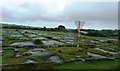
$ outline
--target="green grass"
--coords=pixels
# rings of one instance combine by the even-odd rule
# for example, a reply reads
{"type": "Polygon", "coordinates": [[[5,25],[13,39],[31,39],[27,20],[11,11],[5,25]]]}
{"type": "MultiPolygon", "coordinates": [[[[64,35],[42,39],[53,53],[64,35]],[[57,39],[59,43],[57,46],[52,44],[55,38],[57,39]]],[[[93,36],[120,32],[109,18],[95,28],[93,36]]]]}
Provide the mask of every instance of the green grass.
{"type": "MultiPolygon", "coordinates": [[[[33,60],[37,62],[41,61],[40,58],[43,57],[49,57],[51,55],[47,55],[37,56],[24,56],[17,58],[12,57],[12,56],[14,52],[13,50],[4,50],[4,52],[2,58],[2,64],[18,64],[24,62],[24,61],[32,59],[33,60]]],[[[20,48],[23,52],[24,50],[25,49],[20,48]]]]}
{"type": "Polygon", "coordinates": [[[78,55],[82,58],[93,58],[91,57],[93,56],[89,57],[89,55],[87,55],[86,49],[82,48],[84,47],[79,48],[73,47],[57,47],[53,48],[48,48],[46,49],[52,52],[52,53],[57,55],[63,59],[65,61],[71,60],[75,60],[79,59],[74,56],[69,54],[76,54],[78,57],[78,55]],[[77,51],[78,50],[80,51],[77,51]]]}
{"type": "Polygon", "coordinates": [[[22,48],[18,48],[18,51],[22,53],[27,51],[28,50],[24,47],[22,48]]]}
{"type": "Polygon", "coordinates": [[[111,45],[104,46],[100,45],[102,46],[98,46],[98,48],[101,48],[108,51],[116,52],[120,51],[120,47],[119,49],[118,45],[116,45],[112,46],[114,45],[110,46],[111,45]]]}
{"type": "Polygon", "coordinates": [[[38,62],[40,63],[30,64],[17,64],[4,66],[2,68],[3,71],[8,71],[9,70],[13,71],[11,70],[15,71],[13,70],[18,71],[34,71],[32,70],[37,71],[35,70],[40,71],[42,69],[46,69],[53,70],[54,66],[52,63],[48,63],[38,62]]]}
{"type": "Polygon", "coordinates": [[[15,63],[19,63],[24,61],[26,59],[22,58],[13,58],[12,56],[14,52],[13,50],[4,50],[4,52],[2,58],[2,63],[4,64],[15,63]]]}
{"type": "Polygon", "coordinates": [[[2,64],[2,56],[0,54],[0,64],[2,64]]]}
{"type": "Polygon", "coordinates": [[[52,52],[52,53],[57,55],[63,59],[65,61],[71,60],[75,60],[79,59],[75,57],[76,55],[82,57],[80,58],[89,59],[94,59],[97,57],[90,56],[86,53],[89,52],[101,55],[112,58],[117,57],[118,57],[118,54],[112,54],[104,52],[97,50],[93,49],[95,48],[83,47],[85,46],[79,48],[75,47],[59,47],[51,48],[47,48],[47,50],[52,52]],[[75,55],[70,55],[73,54],[75,55]],[[77,51],[78,50],[80,51],[77,51]]]}
{"type": "MultiPolygon", "coordinates": [[[[75,60],[79,59],[74,56],[69,54],[73,54],[73,53],[77,55],[78,57],[78,55],[82,58],[93,58],[94,60],[94,57],[90,56],[88,56],[86,52],[88,52],[89,50],[89,52],[98,54],[103,55],[109,57],[119,57],[116,55],[110,55],[112,54],[102,52],[98,50],[93,49],[95,48],[90,48],[86,46],[84,48],[84,46],[79,48],[73,47],[68,47],[64,46],[64,47],[46,48],[47,50],[52,52],[52,53],[57,55],[65,61],[71,60],[75,60]],[[76,51],[79,50],[81,51],[76,51]]],[[[57,64],[55,65],[55,69],[79,69],[77,68],[82,69],[104,69],[117,68],[117,60],[113,61],[100,61],[84,62],[76,62],[70,63],[64,64],[66,63],[61,64],[57,64]]],[[[80,42],[83,44],[92,44],[99,45],[101,46],[96,46],[97,48],[101,48],[105,50],[112,51],[120,51],[120,49],[118,49],[118,42],[119,41],[115,40],[108,42],[104,41],[106,42],[100,42],[98,40],[103,40],[109,38],[109,37],[97,37],[87,36],[81,35],[80,38],[80,42]],[[98,41],[98,42],[90,42],[91,40],[96,41],[98,41]]],[[[27,40],[31,41],[33,40],[29,37],[28,37],[26,33],[22,33],[20,32],[25,30],[14,31],[16,30],[14,29],[7,29],[3,31],[7,31],[9,33],[2,35],[6,37],[5,40],[4,42],[3,40],[3,45],[9,46],[11,43],[16,42],[20,42],[29,41],[27,40]],[[14,32],[18,32],[20,33],[26,37],[30,39],[26,40],[20,40],[18,36],[18,38],[11,37],[10,35],[16,33],[14,32]],[[14,39],[16,40],[11,40],[14,39]]],[[[3,58],[3,64],[16,63],[21,63],[29,59],[32,59],[39,62],[41,57],[50,57],[51,54],[43,56],[25,56],[18,58],[12,58],[11,56],[13,55],[14,51],[10,50],[4,50],[3,56],[2,60],[3,58]]],[[[59,37],[56,39],[60,40],[59,39],[61,40],[62,39],[66,41],[64,43],[69,40],[71,39],[72,40],[76,41],[77,39],[77,33],[73,33],[67,32],[68,33],[62,32],[57,32],[43,31],[33,30],[29,30],[28,34],[32,34],[33,32],[37,34],[41,34],[40,36],[44,37],[47,36],[43,34],[45,34],[50,35],[54,37],[59,37]],[[65,38],[65,36],[70,35],[68,34],[75,36],[72,38],[65,38]]],[[[23,47],[24,48],[17,48],[20,53],[27,52],[28,50],[23,47]]],[[[13,47],[8,47],[10,49],[11,48],[15,48],[13,47]]],[[[7,47],[3,47],[3,48],[7,48],[7,47]]],[[[110,37],[112,38],[113,38],[115,37],[110,37]]]]}
{"type": "Polygon", "coordinates": [[[68,53],[73,52],[75,51],[73,49],[72,51],[73,47],[69,48],[70,47],[64,48],[66,47],[60,47],[56,48],[48,48],[46,49],[50,51],[54,54],[56,54],[65,60],[77,59],[75,57],[68,55],[68,53]],[[60,51],[62,52],[59,52],[60,51]]]}
{"type": "Polygon", "coordinates": [[[102,61],[97,61],[83,62],[74,62],[70,63],[58,64],[55,65],[55,69],[114,69],[118,68],[118,60],[112,61],[108,61],[104,60],[102,61]]]}

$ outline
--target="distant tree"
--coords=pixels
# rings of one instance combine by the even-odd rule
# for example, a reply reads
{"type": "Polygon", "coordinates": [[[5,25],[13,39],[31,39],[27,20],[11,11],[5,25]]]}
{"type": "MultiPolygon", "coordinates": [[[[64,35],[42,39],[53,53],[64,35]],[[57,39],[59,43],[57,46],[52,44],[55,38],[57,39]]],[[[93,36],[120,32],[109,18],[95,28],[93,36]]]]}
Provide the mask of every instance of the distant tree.
{"type": "Polygon", "coordinates": [[[59,25],[58,28],[58,30],[65,31],[66,30],[65,26],[61,25],[59,25]]]}
{"type": "Polygon", "coordinates": [[[46,32],[47,29],[44,25],[43,30],[45,30],[46,32]]]}
{"type": "Polygon", "coordinates": [[[55,29],[54,28],[50,28],[50,31],[55,31],[55,29]]]}
{"type": "Polygon", "coordinates": [[[99,32],[101,31],[91,31],[86,35],[91,36],[102,37],[106,37],[108,35],[104,35],[106,34],[99,32]]]}
{"type": "Polygon", "coordinates": [[[55,27],[55,31],[58,31],[58,29],[59,28],[55,27]]]}

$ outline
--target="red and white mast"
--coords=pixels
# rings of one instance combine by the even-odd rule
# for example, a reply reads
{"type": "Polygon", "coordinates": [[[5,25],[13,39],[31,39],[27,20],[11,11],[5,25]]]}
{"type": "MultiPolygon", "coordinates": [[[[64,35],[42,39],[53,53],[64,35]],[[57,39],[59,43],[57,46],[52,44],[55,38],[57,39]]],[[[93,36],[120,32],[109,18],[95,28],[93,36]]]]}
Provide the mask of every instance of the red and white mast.
{"type": "Polygon", "coordinates": [[[86,22],[80,21],[74,21],[77,28],[78,33],[77,40],[77,47],[79,47],[80,39],[80,30],[83,26],[85,23],[86,22]]]}

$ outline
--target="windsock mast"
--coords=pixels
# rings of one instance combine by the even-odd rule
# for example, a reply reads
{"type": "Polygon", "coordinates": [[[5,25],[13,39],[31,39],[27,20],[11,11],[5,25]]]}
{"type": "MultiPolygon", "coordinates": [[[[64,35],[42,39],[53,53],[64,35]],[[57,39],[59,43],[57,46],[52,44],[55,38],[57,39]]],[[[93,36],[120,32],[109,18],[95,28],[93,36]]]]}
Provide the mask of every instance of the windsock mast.
{"type": "Polygon", "coordinates": [[[77,28],[78,33],[77,42],[77,47],[79,47],[80,39],[80,30],[83,26],[85,23],[84,21],[74,21],[77,28]]]}

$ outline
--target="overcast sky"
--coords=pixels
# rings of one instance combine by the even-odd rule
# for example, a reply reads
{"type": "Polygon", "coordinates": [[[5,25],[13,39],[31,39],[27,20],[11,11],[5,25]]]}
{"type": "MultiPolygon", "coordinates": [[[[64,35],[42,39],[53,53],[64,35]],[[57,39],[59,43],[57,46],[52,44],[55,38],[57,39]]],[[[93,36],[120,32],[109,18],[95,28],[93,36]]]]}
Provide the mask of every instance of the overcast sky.
{"type": "Polygon", "coordinates": [[[74,20],[78,20],[85,21],[85,26],[84,24],[83,29],[118,29],[118,0],[82,0],[0,0],[0,5],[1,13],[0,22],[6,22],[10,24],[15,24],[31,26],[37,26],[44,27],[42,26],[51,27],[56,27],[59,25],[63,25],[67,28],[76,28],[75,23],[74,25],[74,20]]]}

